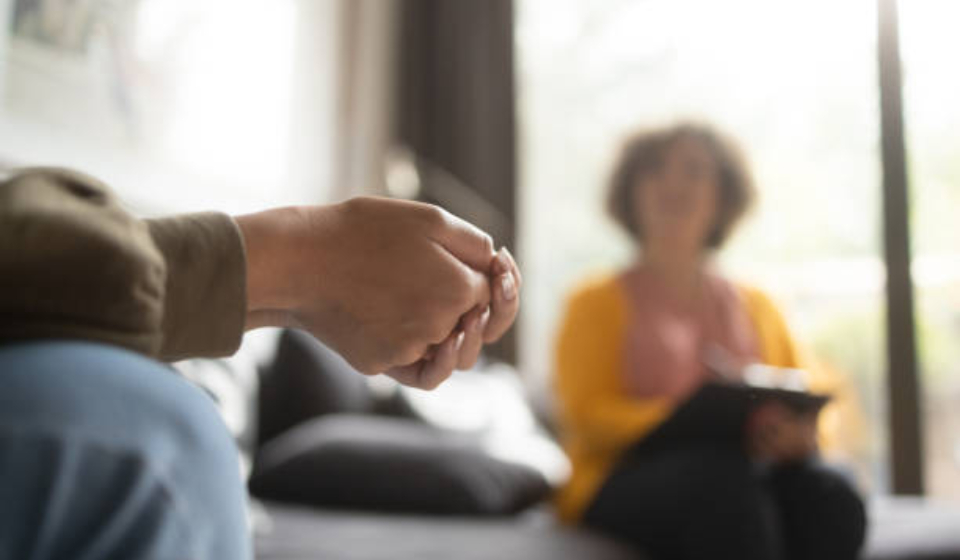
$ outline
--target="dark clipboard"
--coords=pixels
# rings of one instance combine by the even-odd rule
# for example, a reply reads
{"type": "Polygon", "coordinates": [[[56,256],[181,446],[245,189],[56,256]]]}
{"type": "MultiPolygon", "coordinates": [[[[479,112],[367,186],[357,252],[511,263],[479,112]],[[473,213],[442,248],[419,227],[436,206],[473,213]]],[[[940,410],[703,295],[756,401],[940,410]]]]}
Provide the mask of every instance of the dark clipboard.
{"type": "Polygon", "coordinates": [[[742,383],[711,381],[706,383],[691,396],[677,407],[671,415],[652,432],[632,447],[628,453],[634,456],[695,443],[706,443],[742,445],[746,424],[751,414],[758,406],[771,400],[778,401],[798,413],[817,414],[832,397],[826,394],[818,394],[788,389],[752,386],[742,383]]]}

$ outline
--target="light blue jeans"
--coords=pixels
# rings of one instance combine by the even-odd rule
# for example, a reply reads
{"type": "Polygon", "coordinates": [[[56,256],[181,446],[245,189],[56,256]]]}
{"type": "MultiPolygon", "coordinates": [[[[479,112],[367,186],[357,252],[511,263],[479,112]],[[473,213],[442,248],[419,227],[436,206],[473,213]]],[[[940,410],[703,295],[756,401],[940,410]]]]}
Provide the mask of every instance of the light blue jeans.
{"type": "Polygon", "coordinates": [[[51,341],[0,345],[0,560],[111,560],[115,559],[182,560],[248,560],[252,554],[245,513],[245,492],[240,475],[237,450],[211,400],[164,365],[117,347],[83,342],[51,341]]]}

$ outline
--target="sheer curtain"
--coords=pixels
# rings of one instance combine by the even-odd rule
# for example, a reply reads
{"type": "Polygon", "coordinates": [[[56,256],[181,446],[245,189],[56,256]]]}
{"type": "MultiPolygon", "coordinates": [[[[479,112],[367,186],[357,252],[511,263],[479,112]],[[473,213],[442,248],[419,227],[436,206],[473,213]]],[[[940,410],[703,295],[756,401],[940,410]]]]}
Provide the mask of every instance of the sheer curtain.
{"type": "MultiPolygon", "coordinates": [[[[372,103],[365,82],[344,83],[347,68],[367,66],[348,45],[378,37],[366,34],[367,21],[381,10],[365,6],[360,18],[355,16],[361,2],[341,0],[139,0],[119,3],[0,1],[0,58],[0,161],[10,165],[61,165],[79,168],[107,180],[138,211],[148,214],[211,208],[237,213],[269,205],[321,202],[346,195],[357,179],[343,176],[343,162],[355,160],[360,130],[372,130],[371,122],[385,119],[383,111],[367,111],[363,107],[372,103]],[[345,99],[356,105],[346,111],[345,99]]],[[[363,68],[362,78],[368,82],[374,70],[363,68]]],[[[362,55],[369,60],[371,47],[364,43],[362,55]]]]}
{"type": "Polygon", "coordinates": [[[397,59],[397,16],[401,7],[399,0],[339,0],[339,34],[336,78],[335,155],[332,178],[331,198],[340,199],[359,194],[385,194],[385,164],[395,138],[394,115],[395,104],[394,99],[397,59]]]}

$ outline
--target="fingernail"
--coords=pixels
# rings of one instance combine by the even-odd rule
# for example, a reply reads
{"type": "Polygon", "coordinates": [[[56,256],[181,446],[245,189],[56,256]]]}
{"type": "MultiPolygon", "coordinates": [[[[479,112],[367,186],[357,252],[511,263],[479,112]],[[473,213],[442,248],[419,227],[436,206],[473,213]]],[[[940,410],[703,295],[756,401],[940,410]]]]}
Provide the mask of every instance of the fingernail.
{"type": "Polygon", "coordinates": [[[512,274],[507,273],[502,275],[500,281],[504,299],[507,301],[512,301],[517,297],[516,288],[512,274]]]}
{"type": "Polygon", "coordinates": [[[460,332],[457,336],[454,345],[454,350],[458,352],[461,348],[464,342],[465,336],[465,332],[460,332]]]}
{"type": "Polygon", "coordinates": [[[489,321],[491,313],[490,307],[487,307],[482,314],[479,322],[478,323],[478,330],[482,330],[485,329],[489,321]]]}
{"type": "Polygon", "coordinates": [[[507,257],[508,253],[506,247],[502,247],[496,254],[495,262],[495,266],[496,270],[493,272],[496,274],[502,274],[508,272],[510,268],[509,263],[509,257],[507,257]]]}

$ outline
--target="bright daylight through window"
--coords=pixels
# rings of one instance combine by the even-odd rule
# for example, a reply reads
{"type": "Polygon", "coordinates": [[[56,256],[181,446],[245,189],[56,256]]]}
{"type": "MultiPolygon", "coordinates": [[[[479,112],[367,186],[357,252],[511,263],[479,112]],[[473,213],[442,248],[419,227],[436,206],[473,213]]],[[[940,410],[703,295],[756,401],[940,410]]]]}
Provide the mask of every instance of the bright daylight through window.
{"type": "MultiPolygon", "coordinates": [[[[629,246],[604,215],[601,197],[619,141],[633,129],[689,118],[709,122],[740,141],[758,183],[760,203],[723,255],[723,269],[733,277],[764,288],[781,304],[795,333],[811,352],[852,387],[853,402],[826,420],[842,424],[839,456],[872,492],[886,492],[884,276],[880,238],[880,169],[876,26],[876,4],[873,0],[823,1],[796,3],[738,0],[729,2],[522,0],[518,8],[522,181],[522,255],[529,284],[524,321],[523,365],[545,379],[551,368],[549,352],[564,295],[587,272],[618,267],[629,260],[629,246]]],[[[959,16],[955,2],[902,2],[906,113],[912,176],[915,280],[918,286],[918,327],[926,412],[928,492],[960,497],[960,417],[946,404],[960,395],[960,247],[950,212],[960,204],[960,111],[956,107],[960,86],[950,59],[959,47],[949,25],[959,16]]]]}

